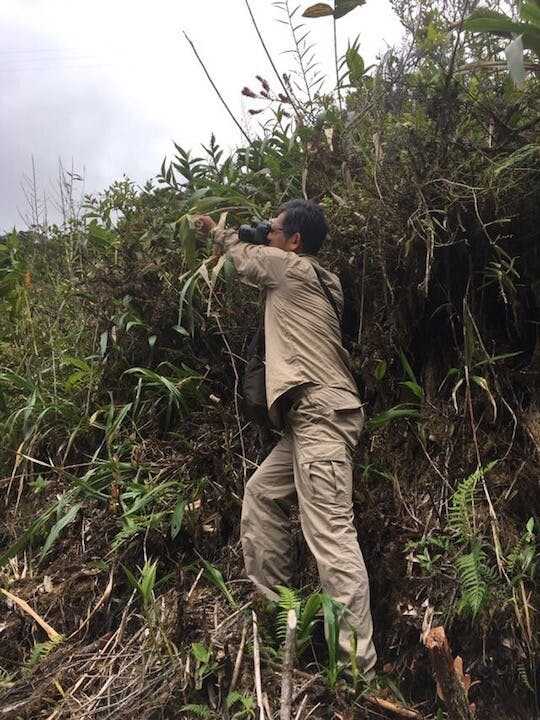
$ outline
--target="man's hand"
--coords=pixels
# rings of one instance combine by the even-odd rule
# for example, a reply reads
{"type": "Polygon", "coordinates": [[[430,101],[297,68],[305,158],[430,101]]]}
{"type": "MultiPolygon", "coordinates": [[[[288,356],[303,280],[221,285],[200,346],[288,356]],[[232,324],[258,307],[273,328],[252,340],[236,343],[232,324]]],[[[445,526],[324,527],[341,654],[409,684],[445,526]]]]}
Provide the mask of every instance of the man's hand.
{"type": "Polygon", "coordinates": [[[190,223],[193,228],[207,237],[210,231],[216,228],[217,224],[210,216],[206,215],[193,215],[190,219],[190,223]]]}

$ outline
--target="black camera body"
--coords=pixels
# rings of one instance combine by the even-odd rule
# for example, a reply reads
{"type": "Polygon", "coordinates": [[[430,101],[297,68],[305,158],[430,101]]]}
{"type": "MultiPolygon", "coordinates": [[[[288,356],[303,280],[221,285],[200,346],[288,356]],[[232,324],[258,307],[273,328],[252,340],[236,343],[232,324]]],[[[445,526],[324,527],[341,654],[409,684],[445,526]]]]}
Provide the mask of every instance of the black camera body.
{"type": "Polygon", "coordinates": [[[258,245],[268,245],[268,235],[271,230],[271,224],[266,221],[258,221],[254,219],[250,225],[241,225],[238,230],[238,236],[240,241],[258,245]]]}

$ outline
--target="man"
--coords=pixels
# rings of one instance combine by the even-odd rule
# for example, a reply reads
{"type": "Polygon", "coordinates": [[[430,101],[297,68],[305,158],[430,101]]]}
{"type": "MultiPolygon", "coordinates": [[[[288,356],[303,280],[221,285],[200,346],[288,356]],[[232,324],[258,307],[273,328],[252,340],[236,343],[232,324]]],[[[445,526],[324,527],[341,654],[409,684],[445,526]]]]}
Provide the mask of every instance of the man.
{"type": "MultiPolygon", "coordinates": [[[[348,608],[341,620],[339,641],[342,663],[347,666],[354,632],[356,636],[356,661],[359,672],[369,679],[373,676],[376,657],[372,636],[368,578],[353,522],[352,491],[352,454],[364,424],[364,415],[356,385],[349,369],[349,355],[342,345],[340,321],[323,288],[323,282],[331,294],[340,313],[343,306],[343,295],[338,278],[320,265],[316,257],[325,239],[328,227],[322,209],[308,200],[292,200],[281,206],[268,234],[268,246],[239,242],[237,233],[230,230],[216,232],[215,240],[225,251],[239,273],[265,290],[265,354],[267,399],[271,421],[286,433],[247,483],[243,502],[241,532],[246,571],[250,579],[271,600],[279,599],[275,585],[289,585],[292,578],[289,515],[292,502],[298,501],[302,531],[317,564],[323,591],[348,608]]],[[[200,229],[209,230],[216,226],[208,216],[200,216],[197,224],[200,229]]]]}

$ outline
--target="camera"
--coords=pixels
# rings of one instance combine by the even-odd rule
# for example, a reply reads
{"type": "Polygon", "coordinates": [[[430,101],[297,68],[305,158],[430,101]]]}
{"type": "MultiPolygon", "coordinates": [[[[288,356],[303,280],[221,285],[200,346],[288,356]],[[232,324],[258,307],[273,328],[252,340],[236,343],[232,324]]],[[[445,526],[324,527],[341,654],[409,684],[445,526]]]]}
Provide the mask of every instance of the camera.
{"type": "Polygon", "coordinates": [[[238,237],[240,241],[258,245],[268,245],[268,234],[271,230],[271,224],[266,221],[258,221],[254,218],[250,225],[241,225],[238,230],[238,237]]]}

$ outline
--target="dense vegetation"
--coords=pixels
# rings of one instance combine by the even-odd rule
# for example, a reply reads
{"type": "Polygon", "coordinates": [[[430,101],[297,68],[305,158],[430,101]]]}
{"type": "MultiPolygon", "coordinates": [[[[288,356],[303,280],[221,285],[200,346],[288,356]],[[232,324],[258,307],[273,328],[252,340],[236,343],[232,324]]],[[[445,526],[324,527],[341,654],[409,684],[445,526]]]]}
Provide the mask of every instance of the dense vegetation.
{"type": "MultiPolygon", "coordinates": [[[[356,42],[339,62],[340,90],[325,96],[311,61],[317,50],[296,30],[297,66],[275,92],[263,77],[258,90],[244,89],[255,113],[266,103],[262,132],[228,156],[213,136],[198,156],[177,145],[174,159],[142,191],[125,179],[86,201],[82,213],[57,226],[15,232],[0,241],[0,481],[4,497],[0,512],[0,577],[4,595],[0,620],[0,717],[173,717],[181,711],[187,716],[247,718],[255,714],[251,610],[258,612],[263,687],[272,710],[278,709],[283,611],[292,605],[301,613],[298,667],[305,673],[321,672],[324,684],[298,673],[296,689],[306,682],[303,714],[318,704],[314,717],[373,717],[360,679],[354,701],[339,685],[331,647],[326,648],[313,613],[324,601],[299,605],[298,593],[284,589],[281,607],[272,613],[244,581],[237,523],[244,483],[271,441],[242,420],[240,378],[249,330],[257,326],[258,295],[237,283],[230,267],[190,226],[191,213],[227,213],[230,225],[268,215],[286,198],[306,196],[325,205],[332,230],[323,260],[341,276],[348,300],[346,330],[358,382],[369,404],[369,424],[356,458],[355,500],[360,541],[370,573],[380,672],[376,692],[415,706],[419,717],[444,717],[420,634],[432,625],[444,625],[454,654],[461,655],[475,685],[468,695],[480,718],[532,718],[538,711],[538,529],[540,462],[540,228],[537,55],[524,55],[529,72],[517,88],[501,58],[501,35],[465,33],[462,22],[476,4],[457,0],[393,1],[408,33],[404,47],[387,53],[375,68],[365,68],[356,42]]],[[[316,571],[297,532],[297,584],[305,598],[316,591],[316,571]]],[[[540,24],[522,15],[534,39],[540,24]]],[[[520,4],[509,3],[504,12],[517,15],[520,4]]]]}

